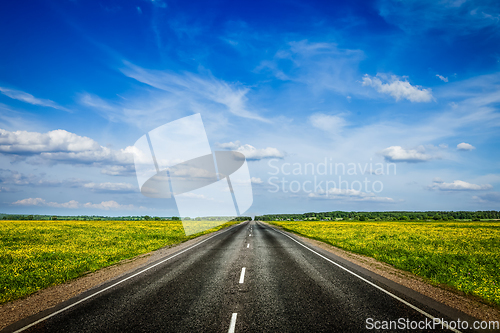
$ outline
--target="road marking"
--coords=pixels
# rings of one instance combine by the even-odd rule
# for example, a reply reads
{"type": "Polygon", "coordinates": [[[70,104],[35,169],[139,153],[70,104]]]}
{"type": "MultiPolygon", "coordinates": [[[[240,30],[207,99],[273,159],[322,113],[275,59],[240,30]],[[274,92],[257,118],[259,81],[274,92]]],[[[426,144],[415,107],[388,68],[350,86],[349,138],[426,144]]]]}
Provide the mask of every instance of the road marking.
{"type": "Polygon", "coordinates": [[[444,327],[456,333],[463,333],[456,329],[450,327],[446,322],[442,322],[442,320],[433,316],[401,298],[377,285],[344,267],[330,259],[317,252],[298,241],[292,237],[274,228],[270,227],[272,229],[280,233],[289,238],[303,247],[324,259],[365,282],[388,295],[399,301],[434,321],[439,324],[443,324],[444,327]]]}
{"type": "Polygon", "coordinates": [[[229,333],[234,333],[235,331],[235,327],[237,315],[237,313],[233,313],[231,319],[230,326],[228,332],[229,333]]]}
{"type": "Polygon", "coordinates": [[[240,284],[243,284],[244,282],[245,271],[246,269],[247,268],[243,267],[241,273],[239,281],[240,284]]]}
{"type": "MultiPolygon", "coordinates": [[[[110,289],[128,280],[149,270],[189,250],[203,243],[232,229],[238,226],[237,225],[217,234],[209,237],[197,243],[192,246],[177,253],[143,270],[115,283],[84,298],[61,309],[38,320],[13,332],[16,333],[21,332],[60,313],[77,305],[89,299],[110,289]]],[[[236,318],[235,314],[232,315],[236,318]]]]}
{"type": "Polygon", "coordinates": [[[249,248],[249,244],[247,244],[247,248],[249,248]]]}

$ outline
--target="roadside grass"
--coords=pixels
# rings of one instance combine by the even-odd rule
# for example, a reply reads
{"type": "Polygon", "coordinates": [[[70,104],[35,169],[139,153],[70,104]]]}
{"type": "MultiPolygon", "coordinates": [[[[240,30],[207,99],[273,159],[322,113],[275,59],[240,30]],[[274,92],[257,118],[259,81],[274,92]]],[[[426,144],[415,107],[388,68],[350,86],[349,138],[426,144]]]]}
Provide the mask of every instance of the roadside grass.
{"type": "MultiPolygon", "coordinates": [[[[174,245],[207,233],[213,232],[239,222],[229,222],[197,234],[185,236],[181,221],[0,221],[0,304],[5,303],[26,296],[49,286],[60,284],[85,274],[114,264],[122,260],[127,259],[170,245],[174,245]]],[[[209,220],[210,225],[214,224],[209,220]]]]}
{"type": "Polygon", "coordinates": [[[344,221],[330,222],[308,221],[274,221],[267,222],[281,227],[285,230],[318,240],[349,251],[371,257],[422,277],[436,285],[446,285],[470,295],[476,296],[491,304],[500,305],[500,222],[447,222],[443,221],[431,222],[350,222],[344,221]]]}

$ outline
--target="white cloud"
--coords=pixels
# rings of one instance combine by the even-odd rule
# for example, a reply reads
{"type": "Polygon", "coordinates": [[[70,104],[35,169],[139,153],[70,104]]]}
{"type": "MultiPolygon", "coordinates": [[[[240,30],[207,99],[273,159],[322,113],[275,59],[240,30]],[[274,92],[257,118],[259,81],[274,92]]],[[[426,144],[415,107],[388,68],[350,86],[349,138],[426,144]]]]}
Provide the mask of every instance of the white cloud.
{"type": "Polygon", "coordinates": [[[244,144],[235,150],[243,154],[244,154],[247,160],[259,160],[269,158],[284,158],[284,154],[280,152],[277,148],[268,147],[263,149],[258,149],[248,144],[244,144]]]}
{"type": "Polygon", "coordinates": [[[241,145],[240,141],[237,141],[233,142],[223,143],[219,143],[215,144],[220,148],[225,149],[235,150],[242,146],[241,145]]]}
{"type": "Polygon", "coordinates": [[[73,209],[81,207],[80,206],[78,202],[74,200],[65,203],[49,202],[41,198],[29,198],[25,199],[19,200],[11,204],[14,204],[12,205],[31,206],[44,206],[58,208],[69,208],[73,209]]]}
{"type": "Polygon", "coordinates": [[[365,74],[362,81],[363,86],[370,86],[376,89],[379,93],[388,94],[395,98],[397,102],[401,99],[406,99],[412,102],[429,102],[433,100],[432,92],[430,88],[425,89],[420,86],[413,86],[406,80],[401,80],[398,76],[394,75],[388,77],[384,74],[378,74],[374,78],[367,74],[365,74]],[[387,81],[383,84],[382,80],[387,81]]]}
{"type": "Polygon", "coordinates": [[[41,99],[37,98],[30,94],[22,91],[11,89],[3,87],[0,87],[0,93],[4,94],[4,95],[17,100],[34,105],[49,107],[68,112],[71,111],[67,109],[50,100],[46,99],[41,99]]]}
{"type": "Polygon", "coordinates": [[[241,145],[239,141],[223,143],[217,143],[217,146],[221,148],[234,150],[240,152],[245,156],[247,160],[259,160],[267,158],[284,158],[284,154],[276,148],[269,147],[262,149],[258,149],[248,144],[241,145]]]}
{"type": "Polygon", "coordinates": [[[70,152],[94,151],[100,148],[97,142],[87,137],[83,137],[64,130],[55,130],[45,133],[21,131],[11,132],[0,128],[0,152],[5,153],[21,154],[26,153],[59,152],[70,152]]]}
{"type": "Polygon", "coordinates": [[[346,189],[332,188],[325,192],[324,190],[316,193],[309,193],[308,196],[309,198],[318,199],[327,199],[340,200],[355,201],[376,202],[380,202],[393,203],[396,201],[394,199],[387,197],[380,197],[376,196],[373,192],[364,192],[352,189],[346,189]]]}
{"type": "Polygon", "coordinates": [[[309,120],[313,126],[322,130],[327,131],[337,131],[337,132],[341,131],[343,127],[347,124],[344,118],[340,115],[330,115],[319,113],[317,113],[310,116],[309,120]]]}
{"type": "Polygon", "coordinates": [[[448,82],[449,81],[448,78],[438,74],[436,74],[436,78],[437,77],[441,80],[445,82],[448,82]]]}
{"type": "Polygon", "coordinates": [[[463,151],[468,151],[476,149],[476,147],[475,147],[470,144],[464,142],[462,143],[461,143],[457,145],[457,149],[463,151]]]}
{"type": "Polygon", "coordinates": [[[113,183],[109,182],[99,183],[95,183],[91,182],[83,185],[84,188],[87,188],[97,192],[133,192],[137,191],[137,186],[127,183],[113,183]]]}
{"type": "Polygon", "coordinates": [[[186,192],[188,193],[183,193],[179,195],[176,196],[179,197],[183,197],[195,199],[199,199],[214,200],[211,198],[209,198],[202,194],[198,194],[190,192],[186,192]]]}
{"type": "Polygon", "coordinates": [[[256,184],[261,184],[264,182],[260,179],[262,178],[252,177],[251,178],[251,183],[256,184]]]}
{"type": "Polygon", "coordinates": [[[423,162],[438,158],[438,156],[434,156],[426,153],[425,148],[421,146],[416,149],[405,149],[400,146],[391,146],[381,151],[382,156],[389,162],[411,162],[409,163],[418,162],[423,162]]]}
{"type": "Polygon", "coordinates": [[[134,176],[135,174],[135,170],[134,165],[131,164],[127,165],[114,165],[108,166],[102,169],[101,168],[101,173],[106,175],[115,176],[134,176]]]}
{"type": "Polygon", "coordinates": [[[451,191],[467,191],[486,190],[491,189],[492,185],[488,184],[478,185],[459,180],[456,180],[451,183],[447,183],[442,180],[438,178],[435,178],[432,185],[428,186],[428,189],[432,190],[451,191]]]}
{"type": "MultiPolygon", "coordinates": [[[[138,208],[131,204],[129,205],[124,205],[120,204],[113,200],[107,201],[102,201],[101,203],[95,204],[89,202],[81,205],[78,201],[72,200],[66,203],[48,202],[44,199],[40,198],[26,198],[12,203],[13,205],[28,206],[41,206],[57,208],[68,208],[72,209],[81,208],[91,208],[104,210],[119,209],[133,209],[138,208]]],[[[144,209],[145,207],[140,206],[139,209],[144,209]]]]}
{"type": "MultiPolygon", "coordinates": [[[[116,202],[116,201],[111,200],[109,201],[102,201],[101,203],[95,204],[89,202],[82,205],[82,207],[87,208],[92,208],[105,210],[124,209],[132,209],[136,208],[133,204],[127,205],[123,205],[116,202]]],[[[142,206],[138,208],[144,208],[142,206]]]]}
{"type": "Polygon", "coordinates": [[[61,129],[51,131],[44,133],[21,131],[11,132],[0,128],[0,153],[24,156],[38,156],[43,159],[58,162],[92,164],[133,164],[133,154],[136,150],[132,146],[116,151],[109,148],[100,146],[96,141],[61,129]]]}

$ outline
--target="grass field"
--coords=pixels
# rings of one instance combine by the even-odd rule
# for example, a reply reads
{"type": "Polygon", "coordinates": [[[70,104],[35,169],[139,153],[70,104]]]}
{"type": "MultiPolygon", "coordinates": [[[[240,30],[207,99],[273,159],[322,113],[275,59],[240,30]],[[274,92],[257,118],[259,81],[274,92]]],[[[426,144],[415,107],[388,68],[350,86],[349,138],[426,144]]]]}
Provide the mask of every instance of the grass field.
{"type": "Polygon", "coordinates": [[[368,256],[428,279],[433,284],[444,284],[469,294],[477,296],[492,304],[500,305],[500,222],[356,222],[278,221],[271,223],[292,232],[333,245],[352,252],[368,256]]]}
{"type": "Polygon", "coordinates": [[[238,222],[231,222],[195,235],[185,236],[181,221],[0,221],[0,304],[28,295],[36,291],[52,285],[60,284],[89,272],[114,264],[124,259],[132,258],[140,254],[146,253],[168,245],[177,244],[200,235],[217,230],[238,222]]]}

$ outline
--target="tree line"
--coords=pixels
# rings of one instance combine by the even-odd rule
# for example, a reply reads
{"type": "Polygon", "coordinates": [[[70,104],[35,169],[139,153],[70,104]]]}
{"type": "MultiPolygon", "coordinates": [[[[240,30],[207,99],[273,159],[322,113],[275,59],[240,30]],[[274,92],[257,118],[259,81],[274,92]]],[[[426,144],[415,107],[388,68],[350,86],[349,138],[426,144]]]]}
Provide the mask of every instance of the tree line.
{"type": "Polygon", "coordinates": [[[268,221],[284,221],[288,220],[292,221],[315,220],[325,221],[334,220],[369,221],[417,221],[440,220],[446,221],[449,220],[465,220],[478,221],[488,219],[500,219],[500,212],[498,211],[411,211],[398,211],[376,212],[355,212],[334,211],[330,212],[312,212],[301,214],[269,214],[255,217],[255,220],[268,221]]]}
{"type": "MultiPolygon", "coordinates": [[[[168,217],[151,216],[147,215],[141,216],[120,216],[116,217],[91,215],[66,216],[54,215],[38,215],[16,214],[0,214],[0,218],[4,220],[59,220],[66,221],[70,220],[87,221],[141,221],[147,220],[148,221],[177,221],[182,219],[176,216],[168,217]]],[[[201,217],[193,218],[185,217],[184,220],[211,221],[226,221],[228,217],[201,217]]],[[[231,219],[237,221],[243,221],[252,220],[252,217],[243,216],[242,216],[231,219]]]]}

